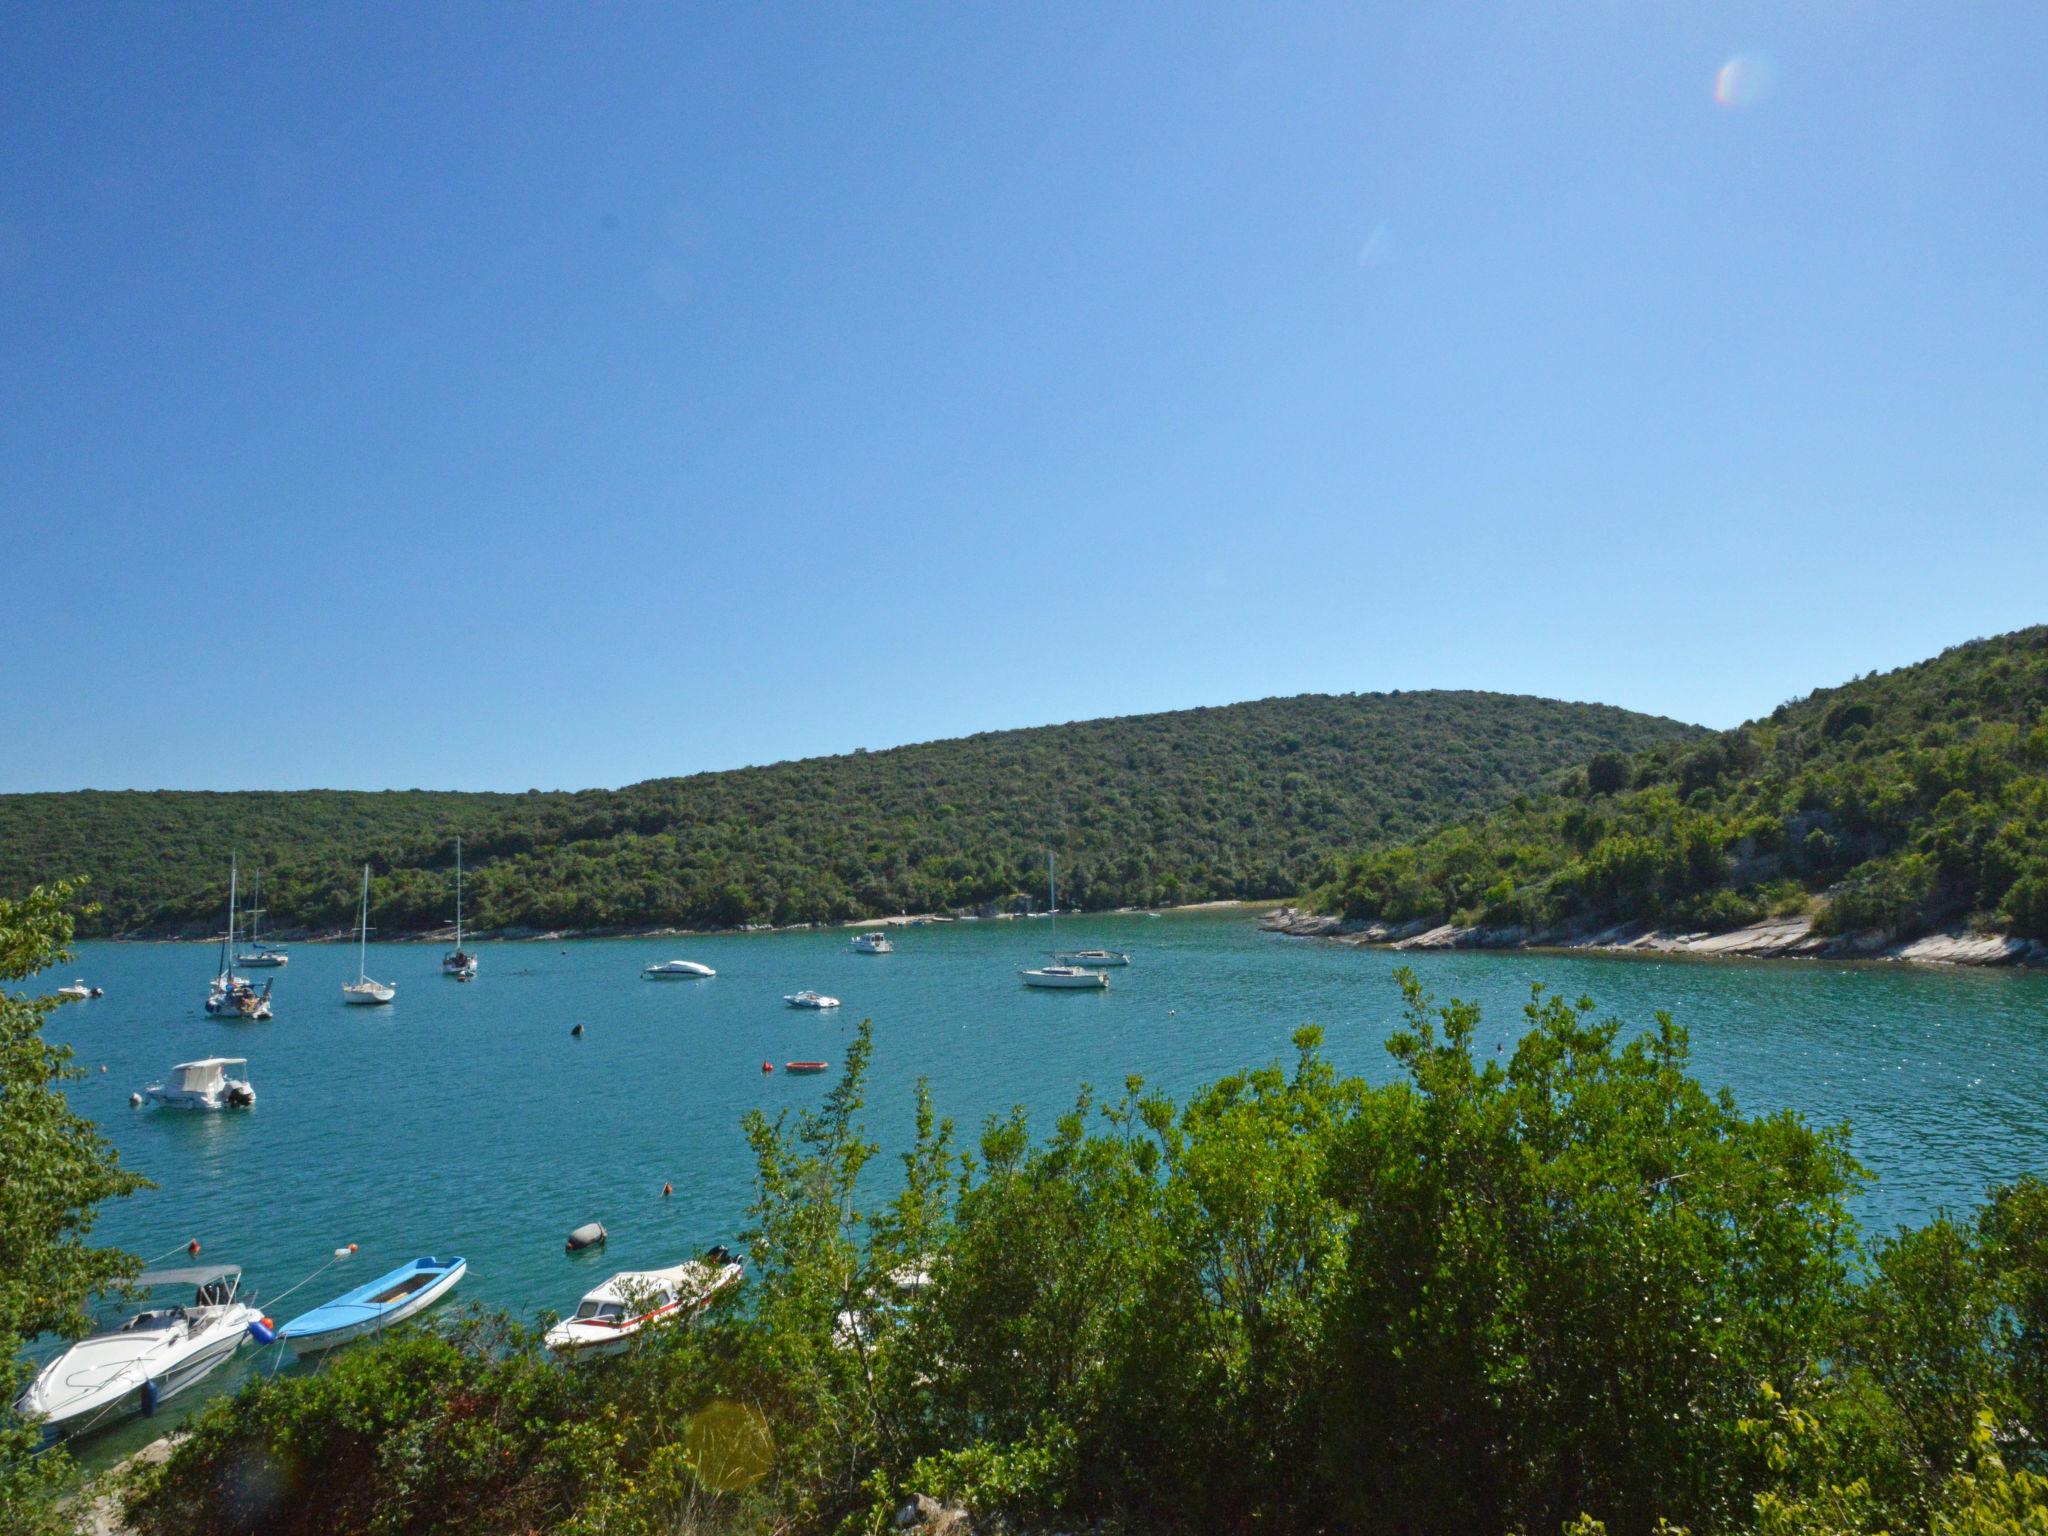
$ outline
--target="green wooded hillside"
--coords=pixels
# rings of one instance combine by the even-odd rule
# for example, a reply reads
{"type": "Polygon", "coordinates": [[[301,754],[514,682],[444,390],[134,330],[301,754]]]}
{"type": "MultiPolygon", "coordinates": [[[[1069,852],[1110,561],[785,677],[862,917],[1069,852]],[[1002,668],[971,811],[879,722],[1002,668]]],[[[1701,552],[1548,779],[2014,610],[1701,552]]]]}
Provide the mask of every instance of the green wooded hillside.
{"type": "Polygon", "coordinates": [[[372,921],[386,934],[432,928],[452,915],[453,838],[463,836],[471,922],[478,927],[729,926],[960,908],[1042,889],[1044,848],[1060,850],[1062,903],[1088,907],[1290,895],[1311,884],[1341,850],[1406,836],[1494,805],[1603,750],[1628,752],[1702,737],[1698,728],[1618,709],[1477,692],[1417,692],[1286,699],[1030,729],[576,793],[92,792],[0,796],[0,893],[79,874],[103,909],[90,932],[207,931],[225,908],[228,852],[261,871],[269,926],[327,928],[353,923],[360,863],[373,863],[372,921]]]}
{"type": "Polygon", "coordinates": [[[1538,933],[1588,923],[1650,922],[1694,929],[1726,929],[1770,915],[1811,911],[1821,932],[1908,935],[1964,918],[2021,937],[2048,938],[2048,625],[1958,646],[1927,662],[1817,692],[1736,729],[1701,741],[1663,743],[1634,755],[1604,752],[1556,787],[1415,841],[1363,851],[1342,863],[1320,902],[1353,918],[1516,926],[1538,933]]]}

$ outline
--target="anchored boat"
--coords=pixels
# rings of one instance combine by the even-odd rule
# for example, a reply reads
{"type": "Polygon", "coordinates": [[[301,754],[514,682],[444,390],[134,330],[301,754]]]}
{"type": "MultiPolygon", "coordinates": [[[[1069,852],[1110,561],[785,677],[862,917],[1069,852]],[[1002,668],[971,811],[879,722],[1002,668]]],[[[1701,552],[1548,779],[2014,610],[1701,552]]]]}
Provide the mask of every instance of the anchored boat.
{"type": "Polygon", "coordinates": [[[370,870],[366,863],[363,872],[359,948],[359,975],[357,981],[343,984],[344,1002],[358,1005],[380,1005],[390,1003],[395,996],[395,986],[368,977],[366,967],[367,919],[367,901],[369,892],[370,870]]]}
{"type": "Polygon", "coordinates": [[[647,965],[641,973],[643,979],[660,980],[708,978],[716,975],[714,968],[699,962],[678,959],[673,959],[666,962],[647,965]]]}
{"type": "MultiPolygon", "coordinates": [[[[1109,978],[1102,971],[1068,963],[1055,951],[1052,963],[1042,967],[1022,969],[1020,974],[1025,986],[1044,989],[1107,990],[1109,978]]],[[[1049,937],[1056,932],[1056,884],[1054,855],[1048,850],[1049,937]]]]}
{"type": "Polygon", "coordinates": [[[205,1377],[230,1357],[262,1314],[238,1298],[240,1266],[215,1265],[146,1272],[129,1283],[144,1290],[192,1287],[194,1299],[189,1305],[154,1306],[135,1313],[117,1326],[86,1337],[45,1366],[15,1403],[16,1411],[69,1434],[136,1412],[153,1415],[159,1404],[205,1377]]]}
{"type": "Polygon", "coordinates": [[[648,1326],[691,1317],[705,1308],[717,1294],[738,1283],[744,1271],[740,1260],[722,1246],[714,1246],[701,1258],[664,1269],[618,1273],[585,1295],[574,1315],[559,1322],[545,1334],[544,1346],[563,1358],[578,1359],[617,1353],[625,1349],[639,1332],[648,1326]]]}
{"type": "Polygon", "coordinates": [[[427,1309],[448,1294],[467,1273],[464,1258],[420,1257],[397,1268],[287,1322],[277,1336],[290,1342],[301,1356],[317,1353],[393,1326],[427,1309]]]}
{"type": "Polygon", "coordinates": [[[784,1000],[787,1005],[794,1008],[818,1010],[836,1008],[842,1005],[840,999],[808,989],[784,996],[784,1000]]]}
{"type": "Polygon", "coordinates": [[[256,1098],[255,1089],[246,1079],[227,1078],[225,1068],[248,1065],[246,1058],[222,1058],[216,1057],[175,1064],[166,1079],[147,1085],[141,1092],[141,1098],[168,1107],[206,1111],[252,1107],[256,1098]]]}

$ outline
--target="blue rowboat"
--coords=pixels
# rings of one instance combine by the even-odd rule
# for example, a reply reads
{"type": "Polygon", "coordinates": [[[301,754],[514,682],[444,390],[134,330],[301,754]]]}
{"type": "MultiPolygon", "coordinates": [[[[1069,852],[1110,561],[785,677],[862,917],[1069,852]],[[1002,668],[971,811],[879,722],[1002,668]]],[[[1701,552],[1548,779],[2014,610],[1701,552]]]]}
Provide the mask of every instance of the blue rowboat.
{"type": "Polygon", "coordinates": [[[277,1336],[290,1342],[301,1356],[316,1353],[368,1335],[398,1323],[425,1310],[452,1290],[467,1272],[464,1258],[420,1257],[287,1322],[277,1336]]]}

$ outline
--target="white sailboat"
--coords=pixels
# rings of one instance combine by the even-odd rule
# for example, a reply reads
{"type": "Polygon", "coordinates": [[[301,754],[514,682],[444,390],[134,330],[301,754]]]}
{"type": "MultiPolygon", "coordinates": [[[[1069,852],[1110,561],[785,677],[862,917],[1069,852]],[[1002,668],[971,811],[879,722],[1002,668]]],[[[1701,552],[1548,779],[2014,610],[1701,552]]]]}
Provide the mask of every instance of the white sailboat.
{"type": "Polygon", "coordinates": [[[236,965],[252,968],[280,968],[289,962],[289,954],[274,947],[262,945],[258,936],[260,917],[264,909],[260,905],[260,869],[254,882],[247,951],[236,956],[236,965]]]}
{"type": "Polygon", "coordinates": [[[389,1004],[395,996],[395,986],[377,981],[368,976],[366,968],[367,921],[367,903],[369,891],[370,871],[368,864],[364,865],[359,944],[359,976],[355,982],[344,984],[342,989],[345,1003],[363,1005],[389,1004]]]}
{"type": "Polygon", "coordinates": [[[264,1021],[272,1016],[269,983],[259,991],[250,980],[234,973],[234,945],[237,911],[237,862],[232,854],[227,922],[221,946],[221,970],[211,982],[204,1008],[209,1015],[264,1021]]]}
{"type": "Polygon", "coordinates": [[[456,885],[455,950],[442,958],[441,967],[443,974],[453,976],[460,980],[474,980],[479,968],[478,958],[464,949],[462,927],[462,904],[463,884],[461,842],[459,836],[456,840],[456,885]]]}
{"type": "MultiPolygon", "coordinates": [[[[1061,962],[1055,947],[1054,962],[1043,967],[1020,970],[1025,986],[1046,989],[1107,990],[1109,983],[1108,975],[1104,971],[1061,962]]],[[[1048,850],[1049,927],[1048,932],[1049,941],[1056,940],[1056,880],[1054,855],[1048,850]]]]}

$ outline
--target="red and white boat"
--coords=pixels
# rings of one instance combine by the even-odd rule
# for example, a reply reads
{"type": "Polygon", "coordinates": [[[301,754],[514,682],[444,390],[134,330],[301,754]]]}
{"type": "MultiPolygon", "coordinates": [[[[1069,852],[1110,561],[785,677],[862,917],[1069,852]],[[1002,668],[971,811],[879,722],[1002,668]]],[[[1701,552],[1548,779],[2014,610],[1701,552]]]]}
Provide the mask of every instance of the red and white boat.
{"type": "Polygon", "coordinates": [[[792,1074],[818,1074],[829,1070],[829,1063],[822,1061],[790,1061],[785,1063],[785,1071],[792,1074]]]}
{"type": "Polygon", "coordinates": [[[560,1321],[545,1334],[544,1346],[561,1358],[578,1359],[622,1352],[643,1328],[690,1317],[706,1308],[716,1295],[741,1281],[743,1263],[722,1246],[714,1246],[701,1258],[660,1270],[620,1272],[586,1294],[573,1315],[560,1321]]]}

